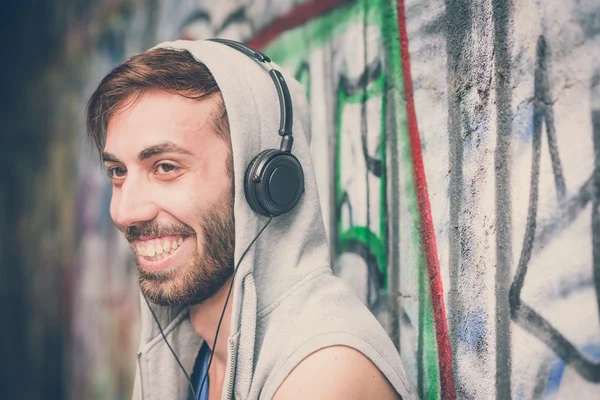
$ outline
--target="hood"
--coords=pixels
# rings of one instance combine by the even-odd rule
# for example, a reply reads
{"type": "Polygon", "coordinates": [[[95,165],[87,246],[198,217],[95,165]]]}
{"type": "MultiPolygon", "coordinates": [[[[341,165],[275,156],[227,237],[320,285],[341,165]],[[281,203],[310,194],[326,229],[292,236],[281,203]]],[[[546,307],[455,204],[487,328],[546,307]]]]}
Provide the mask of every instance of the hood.
{"type": "MultiPolygon", "coordinates": [[[[273,64],[284,75],[290,91],[293,107],[293,130],[294,144],[292,152],[302,164],[305,178],[305,191],[296,207],[288,213],[274,218],[245,256],[236,274],[232,296],[231,335],[241,334],[240,346],[252,347],[256,328],[256,314],[278,303],[294,285],[316,270],[329,265],[329,252],[309,147],[311,135],[308,103],[304,89],[295,79],[273,64]]],[[[223,44],[209,41],[176,41],[163,43],[157,47],[189,50],[196,59],[205,64],[213,75],[221,91],[229,119],[233,154],[235,191],[234,204],[235,232],[235,263],[239,260],[243,252],[269,219],[256,214],[246,201],[244,190],[244,177],[247,166],[258,153],[266,149],[279,149],[281,139],[278,133],[280,113],[280,107],[277,92],[268,72],[268,67],[223,44]]],[[[158,341],[160,334],[148,309],[142,301],[142,344],[158,341]]],[[[174,307],[163,307],[152,305],[163,327],[174,326],[184,310],[174,307]]],[[[185,365],[193,363],[194,353],[189,360],[183,360],[185,365]]],[[[240,353],[253,355],[253,351],[240,353]]],[[[253,363],[251,359],[240,361],[253,363]]],[[[187,323],[185,329],[190,329],[187,323]]]]}

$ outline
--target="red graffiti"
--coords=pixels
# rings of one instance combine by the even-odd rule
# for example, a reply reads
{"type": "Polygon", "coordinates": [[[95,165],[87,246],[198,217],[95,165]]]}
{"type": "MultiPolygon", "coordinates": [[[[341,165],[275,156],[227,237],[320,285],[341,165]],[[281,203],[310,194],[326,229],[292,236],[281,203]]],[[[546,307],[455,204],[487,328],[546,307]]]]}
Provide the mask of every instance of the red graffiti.
{"type": "Polygon", "coordinates": [[[302,25],[315,18],[320,17],[344,3],[344,0],[309,0],[295,7],[285,14],[278,18],[265,28],[256,34],[252,39],[247,42],[249,46],[259,49],[263,48],[285,31],[302,25]]]}
{"type": "Polygon", "coordinates": [[[405,7],[404,0],[398,0],[398,21],[404,89],[404,95],[406,102],[409,136],[417,198],[420,217],[420,227],[422,244],[429,277],[430,289],[439,358],[440,382],[443,399],[456,399],[456,394],[452,366],[452,351],[449,340],[448,327],[445,309],[437,248],[432,218],[421,148],[421,144],[414,103],[408,44],[408,37],[406,27],[405,7]]]}

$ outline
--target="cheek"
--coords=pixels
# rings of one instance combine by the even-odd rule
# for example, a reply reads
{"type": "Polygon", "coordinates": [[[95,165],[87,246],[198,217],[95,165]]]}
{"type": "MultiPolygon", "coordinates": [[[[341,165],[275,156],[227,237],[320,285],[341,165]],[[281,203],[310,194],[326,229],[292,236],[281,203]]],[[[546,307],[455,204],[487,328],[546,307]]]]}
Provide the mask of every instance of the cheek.
{"type": "Polygon", "coordinates": [[[192,196],[197,203],[209,205],[220,204],[225,200],[230,197],[232,186],[231,179],[227,171],[226,153],[222,152],[209,158],[203,166],[203,172],[193,179],[194,183],[194,192],[192,196]]]}
{"type": "Polygon", "coordinates": [[[159,204],[161,209],[166,211],[186,223],[192,219],[192,221],[197,213],[198,204],[191,195],[193,195],[193,189],[186,187],[178,187],[176,188],[171,188],[171,190],[167,190],[162,193],[159,204]]]}
{"type": "Polygon", "coordinates": [[[220,209],[230,196],[225,197],[229,193],[227,181],[221,180],[210,181],[206,179],[202,179],[197,176],[185,182],[180,182],[177,188],[173,187],[168,191],[164,193],[161,202],[161,208],[174,219],[189,226],[201,236],[202,230],[202,215],[208,211],[215,208],[220,209]]]}
{"type": "Polygon", "coordinates": [[[166,189],[161,190],[160,198],[158,201],[158,207],[169,216],[163,220],[166,224],[168,220],[174,220],[189,226],[197,232],[199,232],[200,213],[206,208],[206,201],[200,197],[199,193],[203,192],[191,178],[184,181],[178,182],[177,186],[173,185],[166,189]]]}
{"type": "Polygon", "coordinates": [[[224,203],[231,198],[232,188],[232,182],[227,172],[228,152],[227,148],[223,146],[206,147],[213,151],[204,153],[202,159],[195,168],[184,176],[178,181],[164,186],[156,187],[160,195],[160,207],[173,217],[197,230],[199,226],[201,215],[208,210],[215,207],[222,208],[224,203]]]}
{"type": "Polygon", "coordinates": [[[211,181],[220,181],[229,179],[228,172],[228,164],[232,163],[231,155],[230,154],[231,150],[226,143],[219,139],[215,139],[216,141],[213,146],[207,146],[203,153],[203,159],[201,163],[201,169],[204,179],[211,181]]]}

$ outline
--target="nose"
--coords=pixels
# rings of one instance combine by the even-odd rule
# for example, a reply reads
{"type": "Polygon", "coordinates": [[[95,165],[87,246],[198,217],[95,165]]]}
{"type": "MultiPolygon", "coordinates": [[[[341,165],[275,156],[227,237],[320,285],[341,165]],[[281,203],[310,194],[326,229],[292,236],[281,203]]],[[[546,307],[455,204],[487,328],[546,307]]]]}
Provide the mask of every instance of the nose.
{"type": "Polygon", "coordinates": [[[120,188],[113,188],[113,192],[111,202],[111,216],[115,224],[122,230],[128,227],[137,225],[143,222],[151,221],[157,216],[159,209],[153,201],[150,191],[144,183],[140,181],[136,181],[128,178],[120,188]]]}

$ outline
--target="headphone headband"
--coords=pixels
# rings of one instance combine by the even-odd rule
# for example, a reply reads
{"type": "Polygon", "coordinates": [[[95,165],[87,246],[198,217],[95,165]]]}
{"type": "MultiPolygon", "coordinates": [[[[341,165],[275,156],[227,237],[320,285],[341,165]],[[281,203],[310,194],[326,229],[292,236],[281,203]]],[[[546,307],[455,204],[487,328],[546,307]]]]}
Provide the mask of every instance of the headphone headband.
{"type": "Polygon", "coordinates": [[[282,74],[271,66],[271,59],[261,52],[241,43],[225,39],[215,38],[208,40],[226,45],[241,52],[256,61],[267,65],[269,74],[277,91],[280,109],[280,122],[278,132],[281,137],[280,150],[272,149],[264,150],[254,157],[247,167],[244,179],[244,187],[246,198],[251,208],[257,213],[264,216],[274,217],[291,211],[298,202],[304,190],[304,175],[301,163],[291,152],[293,144],[292,128],[293,120],[292,102],[289,89],[282,74]]]}
{"type": "Polygon", "coordinates": [[[293,142],[292,136],[293,114],[293,109],[291,97],[288,87],[282,74],[271,66],[271,59],[263,53],[248,46],[242,43],[226,39],[218,38],[210,38],[209,41],[217,42],[228,46],[243,53],[249,57],[259,62],[267,65],[269,69],[269,74],[273,81],[277,92],[280,106],[280,123],[278,133],[282,138],[280,150],[290,152],[293,142]]]}

